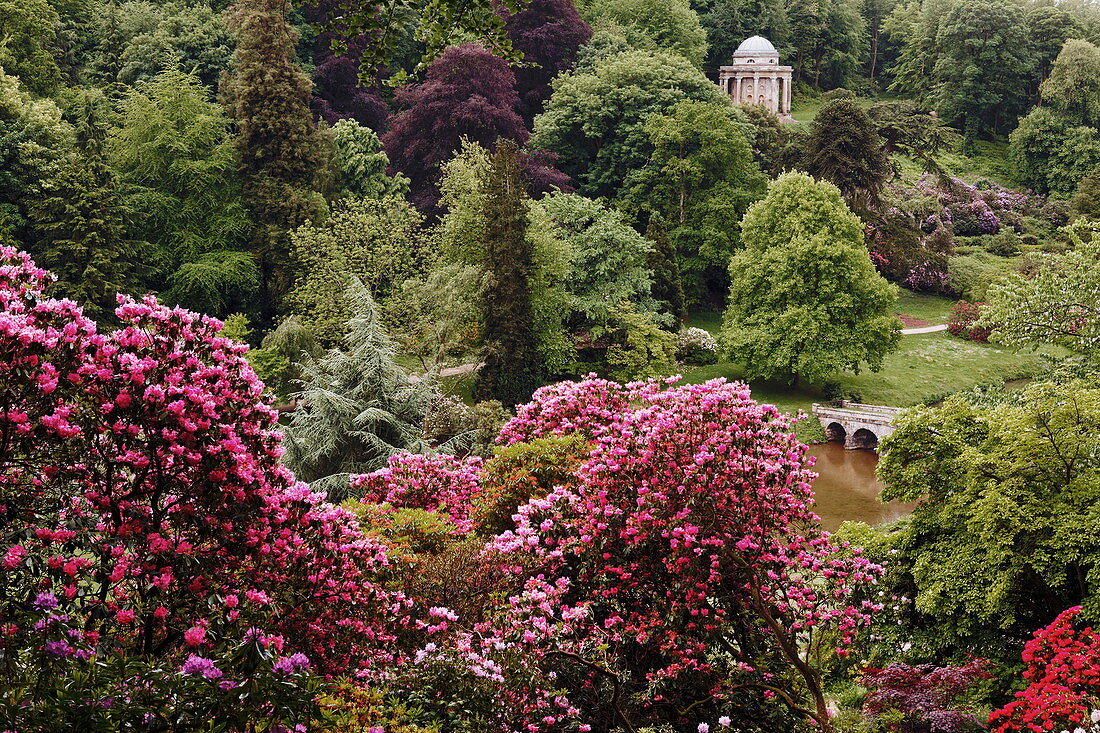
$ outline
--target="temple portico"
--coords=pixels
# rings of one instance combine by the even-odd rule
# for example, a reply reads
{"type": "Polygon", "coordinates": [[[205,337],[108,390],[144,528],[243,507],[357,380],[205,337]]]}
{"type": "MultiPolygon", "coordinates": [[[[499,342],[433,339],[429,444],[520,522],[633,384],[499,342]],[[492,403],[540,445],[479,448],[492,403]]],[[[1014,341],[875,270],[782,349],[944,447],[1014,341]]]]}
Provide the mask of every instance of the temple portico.
{"type": "Polygon", "coordinates": [[[770,41],[760,36],[752,36],[741,43],[733,55],[732,64],[719,68],[719,86],[738,104],[760,104],[778,115],[782,121],[790,121],[792,67],[780,65],[778,52],[770,41]]]}

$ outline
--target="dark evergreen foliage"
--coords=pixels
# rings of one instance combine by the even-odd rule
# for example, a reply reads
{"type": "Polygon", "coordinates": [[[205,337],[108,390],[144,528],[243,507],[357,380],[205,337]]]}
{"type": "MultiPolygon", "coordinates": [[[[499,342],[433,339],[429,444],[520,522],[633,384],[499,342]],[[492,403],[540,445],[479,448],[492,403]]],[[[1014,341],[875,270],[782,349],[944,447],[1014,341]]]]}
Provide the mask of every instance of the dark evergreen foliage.
{"type": "Polygon", "coordinates": [[[64,165],[57,176],[47,184],[44,195],[30,206],[31,223],[37,234],[35,259],[59,277],[52,289],[55,296],[71,298],[84,306],[85,313],[96,320],[109,320],[116,305],[116,293],[134,293],[142,255],[140,244],[126,240],[125,209],[115,174],[105,161],[104,138],[96,101],[86,96],[77,105],[76,135],[78,151],[64,165]]]}
{"type": "Polygon", "coordinates": [[[475,393],[478,400],[495,399],[508,406],[526,402],[543,381],[544,372],[538,346],[532,308],[530,282],[535,270],[533,244],[525,234],[529,224],[526,193],[518,147],[509,140],[501,144],[492,159],[491,173],[486,182],[485,283],[483,297],[484,318],[482,338],[484,350],[483,366],[478,374],[475,393]]]}
{"type": "Polygon", "coordinates": [[[828,102],[813,121],[803,156],[802,168],[817,179],[828,181],[837,186],[850,205],[857,210],[865,210],[877,202],[881,190],[891,171],[889,161],[883,149],[883,141],[876,132],[875,125],[860,104],[853,99],[841,97],[828,102]]]}
{"type": "Polygon", "coordinates": [[[658,216],[652,216],[649,221],[646,231],[646,237],[655,244],[648,258],[648,263],[652,273],[653,283],[651,289],[652,297],[662,305],[662,311],[667,313],[680,320],[686,316],[685,299],[676,251],[669,241],[667,229],[658,216]]]}
{"type": "Polygon", "coordinates": [[[316,190],[316,179],[324,172],[326,153],[309,109],[312,85],[295,58],[298,35],[287,20],[290,0],[239,0],[232,13],[231,24],[239,38],[232,68],[225,80],[223,92],[228,110],[236,122],[238,162],[243,176],[245,202],[256,226],[252,241],[261,266],[265,316],[273,316],[291,283],[288,231],[323,215],[325,203],[316,190]]]}

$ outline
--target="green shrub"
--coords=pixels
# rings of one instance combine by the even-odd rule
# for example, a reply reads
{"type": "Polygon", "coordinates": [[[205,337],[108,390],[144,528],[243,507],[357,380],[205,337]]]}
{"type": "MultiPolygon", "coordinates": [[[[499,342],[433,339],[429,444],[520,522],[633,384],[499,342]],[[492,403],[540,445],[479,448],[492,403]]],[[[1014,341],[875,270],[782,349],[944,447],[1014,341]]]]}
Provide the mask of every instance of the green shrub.
{"type": "Polygon", "coordinates": [[[1021,237],[1014,232],[1007,230],[1002,230],[1000,233],[983,237],[985,250],[992,254],[1002,257],[1013,257],[1019,254],[1021,249],[1021,237]]]}
{"type": "Polygon", "coordinates": [[[623,382],[671,374],[676,367],[676,335],[661,329],[654,320],[652,314],[635,312],[629,305],[625,304],[616,309],[615,316],[620,326],[616,333],[616,343],[609,347],[607,354],[608,371],[611,378],[623,382]]]}

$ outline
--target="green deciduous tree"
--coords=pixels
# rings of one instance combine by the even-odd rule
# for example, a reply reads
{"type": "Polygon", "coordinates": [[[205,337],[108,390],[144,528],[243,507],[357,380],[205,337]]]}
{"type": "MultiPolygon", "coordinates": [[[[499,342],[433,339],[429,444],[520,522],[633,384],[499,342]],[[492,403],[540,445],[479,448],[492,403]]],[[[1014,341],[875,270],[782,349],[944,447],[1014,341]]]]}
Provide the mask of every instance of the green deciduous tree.
{"type": "Polygon", "coordinates": [[[61,73],[54,54],[56,50],[56,30],[59,24],[59,15],[47,0],[0,0],[0,69],[19,78],[25,89],[39,95],[47,95],[55,91],[61,81],[61,73]]]}
{"type": "Polygon", "coordinates": [[[596,338],[606,335],[613,326],[614,312],[624,301],[634,304],[641,311],[654,312],[659,308],[651,293],[652,279],[647,262],[654,246],[630,226],[621,213],[599,202],[574,194],[557,194],[543,199],[540,203],[554,223],[556,234],[568,244],[575,256],[564,286],[572,298],[572,305],[575,315],[570,324],[573,328],[589,332],[596,338]]]}
{"type": "Polygon", "coordinates": [[[1100,127],[1100,49],[1087,41],[1071,39],[1065,42],[1051,68],[1050,73],[1041,86],[1042,104],[1073,124],[1100,127]]]}
{"type": "Polygon", "coordinates": [[[1088,618],[1100,618],[1098,531],[1100,524],[1100,468],[1096,460],[1100,446],[1100,391],[1092,382],[1037,383],[1003,402],[952,397],[940,408],[919,408],[903,415],[896,430],[886,441],[878,472],[887,485],[883,499],[921,502],[910,519],[884,540],[882,557],[893,565],[885,595],[902,599],[895,614],[884,616],[882,627],[912,643],[917,656],[941,660],[975,654],[1011,663],[1032,632],[1069,606],[1084,604],[1088,618]]]}
{"type": "Polygon", "coordinates": [[[335,205],[328,219],[322,224],[302,226],[291,234],[297,284],[287,299],[291,308],[326,346],[342,340],[351,314],[346,295],[350,280],[354,278],[365,285],[374,299],[381,300],[394,293],[406,279],[424,269],[428,239],[422,229],[423,217],[402,198],[392,196],[384,199],[346,199],[335,205]]]}
{"type": "Polygon", "coordinates": [[[1086,41],[1072,40],[1066,42],[1051,69],[1050,75],[1040,88],[1041,105],[1025,116],[1010,137],[1012,157],[1023,180],[1037,190],[1067,196],[1074,191],[1078,182],[1100,164],[1100,49],[1086,41]]]}
{"type": "Polygon", "coordinates": [[[651,113],[666,113],[676,102],[687,99],[729,107],[729,101],[710,80],[681,56],[661,52],[630,51],[611,55],[596,61],[591,69],[580,68],[555,80],[553,93],[544,113],[536,118],[532,147],[553,151],[561,156],[560,168],[578,183],[578,192],[590,196],[620,196],[625,178],[631,170],[643,167],[653,149],[644,125],[651,113]]]}
{"type": "Polygon", "coordinates": [[[386,172],[389,160],[377,135],[370,129],[351,119],[343,119],[336,122],[331,131],[335,180],[335,193],[340,196],[359,198],[381,199],[392,196],[407,196],[410,182],[403,175],[389,176],[386,172]]]}
{"type": "Polygon", "coordinates": [[[245,201],[255,226],[252,243],[260,263],[265,315],[269,317],[279,309],[281,301],[292,282],[289,253],[289,230],[323,217],[325,204],[317,190],[318,176],[323,172],[326,153],[309,111],[312,83],[295,58],[298,35],[288,22],[289,0],[238,0],[230,20],[238,39],[231,69],[224,80],[223,89],[227,107],[238,128],[236,143],[239,168],[243,177],[245,201]]]}
{"type": "Polygon", "coordinates": [[[122,104],[122,116],[110,139],[111,162],[119,174],[127,206],[132,211],[130,236],[153,243],[155,274],[150,284],[170,302],[219,316],[243,308],[258,286],[258,270],[251,254],[246,251],[251,224],[241,199],[242,193],[228,120],[220,106],[209,99],[209,92],[195,76],[172,70],[164,72],[129,92],[122,104]]]}
{"type": "Polygon", "coordinates": [[[794,81],[806,81],[819,89],[829,89],[850,84],[857,74],[866,54],[866,41],[864,23],[856,0],[792,0],[786,5],[793,50],[794,81]]]}
{"type": "Polygon", "coordinates": [[[11,236],[30,241],[30,236],[24,231],[28,206],[44,194],[46,184],[58,175],[73,151],[74,137],[71,125],[64,121],[60,110],[52,100],[33,98],[23,87],[16,77],[7,74],[0,67],[0,230],[6,229],[11,236]]]}
{"type": "Polygon", "coordinates": [[[769,39],[783,55],[789,43],[789,27],[785,2],[781,0],[718,0],[710,4],[705,12],[701,12],[700,21],[707,35],[708,51],[705,66],[709,72],[722,65],[730,63],[733,53],[742,41],[753,35],[760,35],[769,39]]]}
{"type": "Polygon", "coordinates": [[[732,284],[720,342],[728,356],[745,364],[748,377],[808,379],[817,382],[843,369],[858,369],[865,362],[875,371],[898,342],[898,320],[891,314],[898,292],[875,272],[867,254],[860,220],[848,210],[836,187],[799,173],[787,173],[770,186],[766,197],[750,207],[741,226],[744,249],[733,256],[730,267],[732,284]]]}
{"type": "Polygon", "coordinates": [[[1014,3],[1000,0],[967,0],[953,4],[942,20],[936,38],[936,61],[932,71],[936,87],[935,98],[938,111],[946,120],[960,125],[967,140],[975,140],[979,134],[998,131],[1026,108],[1028,81],[1034,68],[1026,19],[1020,7],[1014,3]]]}
{"type": "Polygon", "coordinates": [[[884,143],[869,115],[855,99],[840,98],[827,102],[811,124],[810,132],[803,155],[802,168],[816,178],[834,183],[855,211],[865,212],[878,202],[881,191],[891,172],[890,164],[884,149],[884,143]]]}
{"type": "Polygon", "coordinates": [[[707,36],[700,23],[699,17],[687,0],[594,0],[583,10],[584,19],[594,25],[613,24],[619,26],[633,48],[654,51],[670,51],[680,54],[697,66],[702,64],[707,48],[707,36]]]}
{"type": "Polygon", "coordinates": [[[743,116],[731,107],[696,101],[680,101],[664,115],[651,115],[644,128],[654,149],[647,163],[628,177],[627,188],[632,206],[649,216],[657,216],[666,225],[669,242],[676,249],[683,289],[690,303],[699,303],[712,293],[720,293],[727,285],[726,275],[729,258],[739,245],[739,223],[750,203],[763,192],[765,180],[755,162],[744,132],[752,129],[743,116]]]}
{"type": "Polygon", "coordinates": [[[983,310],[982,324],[993,327],[992,340],[1012,346],[1024,346],[1051,343],[1064,345],[1095,360],[1100,358],[1100,225],[1082,219],[1067,228],[1067,234],[1075,246],[1064,255],[1045,255],[1032,277],[1027,277],[1015,272],[990,285],[987,296],[990,303],[983,310]]]}

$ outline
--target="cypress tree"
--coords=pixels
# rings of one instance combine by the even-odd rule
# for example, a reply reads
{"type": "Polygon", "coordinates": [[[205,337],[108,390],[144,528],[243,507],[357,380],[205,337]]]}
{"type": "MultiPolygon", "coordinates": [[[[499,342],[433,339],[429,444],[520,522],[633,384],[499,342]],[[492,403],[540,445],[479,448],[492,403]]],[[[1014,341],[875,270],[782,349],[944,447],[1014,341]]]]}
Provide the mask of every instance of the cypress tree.
{"type": "Polygon", "coordinates": [[[667,228],[658,215],[652,215],[648,221],[645,237],[655,244],[647,258],[653,279],[651,291],[653,298],[662,304],[662,311],[672,315],[679,321],[686,317],[685,299],[676,250],[669,242],[667,228]]]}
{"type": "Polygon", "coordinates": [[[255,224],[253,247],[261,268],[265,316],[275,315],[292,281],[290,269],[289,230],[322,217],[326,207],[318,189],[318,177],[325,168],[325,149],[310,112],[312,83],[296,60],[297,33],[288,22],[289,0],[238,0],[229,21],[238,38],[233,64],[224,81],[222,93],[230,115],[236,120],[238,165],[242,174],[245,201],[255,224]]]}
{"type": "Polygon", "coordinates": [[[483,365],[478,375],[475,393],[478,400],[495,399],[510,406],[527,401],[543,380],[545,370],[540,359],[531,298],[531,282],[535,269],[533,246],[525,233],[529,224],[525,186],[522,175],[519,149],[515,143],[504,140],[493,155],[490,173],[485,182],[485,256],[486,280],[483,298],[484,313],[482,339],[484,351],[483,365]]]}

